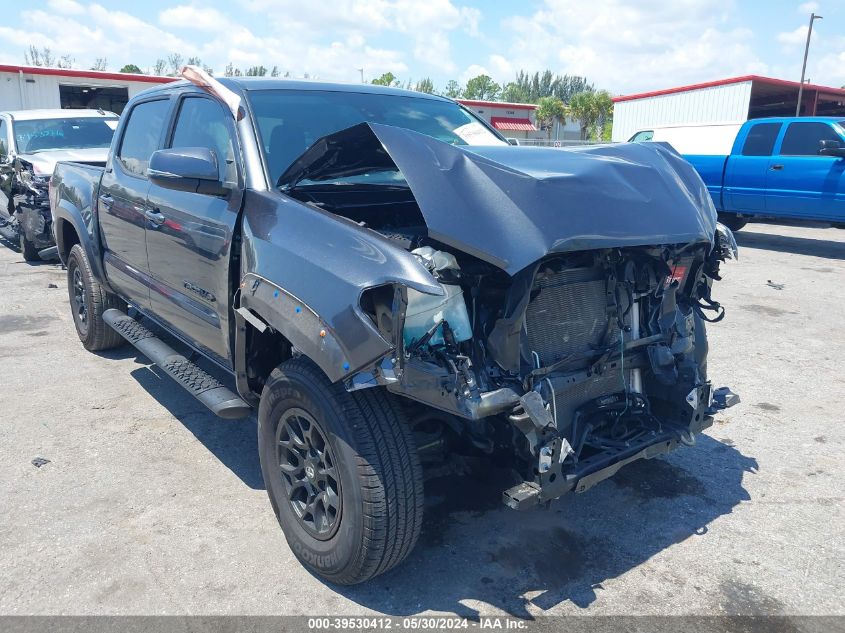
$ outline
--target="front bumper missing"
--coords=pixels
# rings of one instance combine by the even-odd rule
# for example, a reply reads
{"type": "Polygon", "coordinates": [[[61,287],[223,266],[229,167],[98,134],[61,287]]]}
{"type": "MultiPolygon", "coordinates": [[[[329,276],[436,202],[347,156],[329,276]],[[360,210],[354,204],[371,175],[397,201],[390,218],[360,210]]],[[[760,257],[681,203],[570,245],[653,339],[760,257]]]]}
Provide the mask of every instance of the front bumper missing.
{"type": "MultiPolygon", "coordinates": [[[[503,502],[512,509],[525,510],[559,497],[571,491],[581,493],[615,474],[624,466],[639,459],[649,459],[674,450],[681,443],[677,434],[666,432],[649,439],[649,443],[615,451],[611,456],[605,453],[580,461],[577,469],[573,472],[565,474],[554,468],[541,478],[542,483],[530,482],[523,482],[503,492],[503,502]]],[[[706,416],[699,431],[713,424],[713,417],[706,416]]],[[[558,454],[553,455],[552,464],[558,456],[560,442],[556,441],[558,454]]]]}
{"type": "Polygon", "coordinates": [[[683,427],[667,428],[633,442],[629,446],[609,448],[573,463],[568,458],[570,447],[565,438],[558,437],[545,444],[541,450],[541,455],[545,452],[545,462],[548,466],[547,470],[541,469],[534,481],[524,481],[504,491],[502,500],[508,507],[519,510],[527,509],[552,500],[572,491],[581,493],[615,474],[624,466],[639,459],[649,459],[672,451],[681,444],[692,444],[695,435],[713,425],[713,413],[738,403],[740,398],[724,387],[714,391],[708,382],[694,390],[695,400],[690,403],[690,423],[683,427]]]}

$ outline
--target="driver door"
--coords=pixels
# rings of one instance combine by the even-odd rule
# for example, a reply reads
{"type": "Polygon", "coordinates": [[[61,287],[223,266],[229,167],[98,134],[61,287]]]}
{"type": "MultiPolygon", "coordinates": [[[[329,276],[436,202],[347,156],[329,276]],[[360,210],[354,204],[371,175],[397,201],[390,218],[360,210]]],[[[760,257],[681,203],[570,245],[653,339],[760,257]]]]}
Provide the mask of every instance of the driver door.
{"type": "Polygon", "coordinates": [[[770,159],[767,185],[766,210],[776,216],[842,221],[845,217],[845,158],[819,154],[820,141],[837,141],[845,148],[845,139],[835,126],[829,122],[811,121],[790,122],[783,136],[779,153],[770,159]]]}
{"type": "Polygon", "coordinates": [[[178,103],[176,120],[165,148],[203,147],[211,149],[217,159],[220,178],[229,191],[223,196],[169,189],[153,183],[148,192],[148,206],[152,220],[147,224],[146,241],[152,280],[151,301],[154,314],[190,342],[226,366],[231,366],[229,343],[229,315],[231,283],[229,271],[233,235],[243,195],[238,147],[232,115],[219,102],[205,95],[190,93],[181,97],[178,103]]]}

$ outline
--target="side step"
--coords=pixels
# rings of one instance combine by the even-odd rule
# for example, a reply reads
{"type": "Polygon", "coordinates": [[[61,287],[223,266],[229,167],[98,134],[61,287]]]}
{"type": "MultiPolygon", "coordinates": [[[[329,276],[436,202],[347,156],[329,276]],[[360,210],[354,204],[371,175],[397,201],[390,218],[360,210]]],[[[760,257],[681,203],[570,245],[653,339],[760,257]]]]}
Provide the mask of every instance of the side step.
{"type": "Polygon", "coordinates": [[[55,260],[59,259],[58,251],[57,246],[52,246],[39,251],[38,255],[42,260],[47,261],[55,260]]]}
{"type": "Polygon", "coordinates": [[[252,408],[238,396],[191,361],[179,354],[139,322],[117,309],[108,309],[103,314],[103,320],[210,410],[221,418],[230,419],[244,418],[250,414],[252,408]]]}

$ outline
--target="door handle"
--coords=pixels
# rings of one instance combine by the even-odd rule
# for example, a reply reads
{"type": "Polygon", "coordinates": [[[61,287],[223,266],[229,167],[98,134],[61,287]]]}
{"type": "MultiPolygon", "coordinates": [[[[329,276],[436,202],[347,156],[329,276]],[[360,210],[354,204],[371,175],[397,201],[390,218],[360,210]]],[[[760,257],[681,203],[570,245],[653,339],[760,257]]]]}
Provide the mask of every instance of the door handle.
{"type": "Polygon", "coordinates": [[[784,166],[783,164],[773,164],[775,165],[771,165],[770,169],[776,171],[783,170],[784,166]]]}
{"type": "Polygon", "coordinates": [[[99,196],[98,200],[107,210],[110,209],[113,203],[113,196],[106,194],[104,194],[99,196]]]}
{"type": "Polygon", "coordinates": [[[164,215],[160,213],[159,209],[148,209],[143,213],[148,221],[157,226],[163,225],[166,219],[164,215]]]}

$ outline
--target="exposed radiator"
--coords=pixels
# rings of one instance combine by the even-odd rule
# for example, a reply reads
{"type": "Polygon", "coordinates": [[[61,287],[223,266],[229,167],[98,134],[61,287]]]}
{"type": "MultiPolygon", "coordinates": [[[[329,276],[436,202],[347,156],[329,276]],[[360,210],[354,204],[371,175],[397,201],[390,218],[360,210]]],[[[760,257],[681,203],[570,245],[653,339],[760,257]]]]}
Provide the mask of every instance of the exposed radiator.
{"type": "MultiPolygon", "coordinates": [[[[535,281],[534,296],[527,309],[525,324],[526,340],[529,352],[536,352],[542,366],[547,366],[573,354],[578,354],[599,348],[607,326],[607,320],[605,288],[606,284],[603,271],[597,268],[575,268],[538,276],[535,281]]],[[[624,389],[622,378],[617,370],[557,392],[555,399],[559,424],[567,424],[578,407],[595,398],[624,389]]],[[[618,340],[619,328],[614,319],[610,341],[618,340]]]]}
{"type": "MultiPolygon", "coordinates": [[[[576,268],[537,277],[534,293],[539,292],[529,304],[526,314],[526,332],[529,351],[538,353],[542,365],[549,365],[571,355],[594,349],[600,344],[607,325],[605,287],[605,281],[601,268],[576,268]]],[[[613,323],[613,338],[618,331],[618,326],[613,323]]]]}

